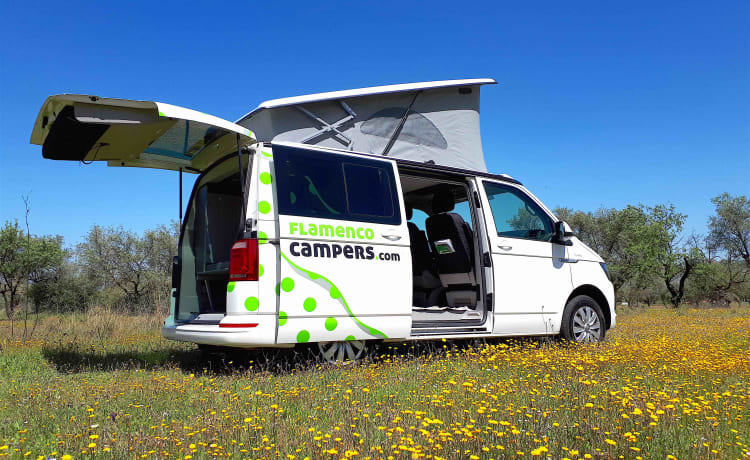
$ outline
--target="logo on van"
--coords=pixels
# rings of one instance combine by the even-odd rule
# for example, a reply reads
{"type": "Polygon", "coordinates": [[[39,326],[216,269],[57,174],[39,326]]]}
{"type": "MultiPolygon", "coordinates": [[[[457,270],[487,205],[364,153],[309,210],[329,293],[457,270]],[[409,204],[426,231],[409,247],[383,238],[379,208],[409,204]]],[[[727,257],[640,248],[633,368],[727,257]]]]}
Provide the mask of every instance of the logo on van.
{"type": "Polygon", "coordinates": [[[294,257],[306,257],[329,258],[343,257],[349,259],[396,261],[400,261],[400,254],[396,253],[380,253],[376,255],[372,246],[366,246],[343,244],[314,243],[300,242],[294,242],[290,244],[289,250],[294,257]]]}
{"type": "Polygon", "coordinates": [[[293,235],[297,234],[301,236],[315,236],[332,237],[367,240],[371,240],[375,237],[373,229],[364,227],[338,226],[323,224],[290,222],[290,234],[293,235]]]}

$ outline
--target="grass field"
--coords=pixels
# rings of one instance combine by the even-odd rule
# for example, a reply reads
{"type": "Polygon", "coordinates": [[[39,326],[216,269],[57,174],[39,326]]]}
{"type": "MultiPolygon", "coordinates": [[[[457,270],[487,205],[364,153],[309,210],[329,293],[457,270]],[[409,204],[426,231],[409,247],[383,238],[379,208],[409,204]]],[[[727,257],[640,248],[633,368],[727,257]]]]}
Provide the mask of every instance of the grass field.
{"type": "Polygon", "coordinates": [[[654,309],[620,313],[619,324],[603,345],[565,346],[555,342],[535,340],[503,341],[471,346],[451,342],[417,346],[381,346],[377,356],[364,363],[334,367],[316,365],[289,352],[268,356],[247,352],[229,359],[202,356],[193,346],[165,341],[158,336],[159,320],[117,315],[105,312],[44,318],[31,340],[24,343],[9,338],[9,322],[0,323],[0,456],[42,458],[85,458],[99,456],[119,458],[200,458],[230,456],[244,458],[533,458],[750,458],[750,309],[674,310],[654,309]]]}

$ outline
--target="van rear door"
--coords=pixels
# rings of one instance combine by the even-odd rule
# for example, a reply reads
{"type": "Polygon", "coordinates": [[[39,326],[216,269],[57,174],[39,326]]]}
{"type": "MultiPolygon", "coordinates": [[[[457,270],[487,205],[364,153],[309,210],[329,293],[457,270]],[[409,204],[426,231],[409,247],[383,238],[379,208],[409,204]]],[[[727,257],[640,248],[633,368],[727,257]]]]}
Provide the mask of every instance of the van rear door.
{"type": "Polygon", "coordinates": [[[106,161],[109,166],[123,166],[177,170],[199,173],[219,158],[238,149],[238,144],[245,145],[255,142],[253,133],[247,129],[223,119],[192,110],[159,102],[104,98],[94,96],[65,94],[48,97],[38,114],[31,137],[30,143],[43,146],[42,151],[44,158],[87,162],[106,161]]]}

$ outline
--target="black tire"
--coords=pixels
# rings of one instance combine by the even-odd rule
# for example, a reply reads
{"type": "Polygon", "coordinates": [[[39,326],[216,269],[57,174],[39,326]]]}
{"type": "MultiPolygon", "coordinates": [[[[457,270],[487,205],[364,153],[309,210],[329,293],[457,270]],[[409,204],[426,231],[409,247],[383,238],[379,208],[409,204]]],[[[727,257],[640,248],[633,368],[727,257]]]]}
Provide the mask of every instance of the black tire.
{"type": "Polygon", "coordinates": [[[580,295],[573,298],[567,303],[563,313],[560,335],[563,340],[576,343],[594,343],[604,341],[606,330],[606,323],[601,308],[595,300],[585,295],[580,295]]]}

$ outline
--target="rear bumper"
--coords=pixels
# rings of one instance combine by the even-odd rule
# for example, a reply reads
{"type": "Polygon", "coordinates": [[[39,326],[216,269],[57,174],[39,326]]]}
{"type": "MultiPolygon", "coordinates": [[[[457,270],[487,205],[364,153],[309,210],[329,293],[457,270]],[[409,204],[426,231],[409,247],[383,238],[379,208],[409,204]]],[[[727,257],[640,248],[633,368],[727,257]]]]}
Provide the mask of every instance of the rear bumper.
{"type": "Polygon", "coordinates": [[[276,341],[276,315],[239,315],[226,317],[218,324],[201,324],[179,323],[165,324],[161,330],[163,338],[171,340],[190,342],[200,344],[248,348],[274,345],[276,341]],[[221,327],[221,324],[232,324],[237,325],[246,323],[258,324],[254,327],[221,327]]]}

